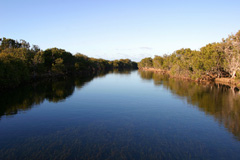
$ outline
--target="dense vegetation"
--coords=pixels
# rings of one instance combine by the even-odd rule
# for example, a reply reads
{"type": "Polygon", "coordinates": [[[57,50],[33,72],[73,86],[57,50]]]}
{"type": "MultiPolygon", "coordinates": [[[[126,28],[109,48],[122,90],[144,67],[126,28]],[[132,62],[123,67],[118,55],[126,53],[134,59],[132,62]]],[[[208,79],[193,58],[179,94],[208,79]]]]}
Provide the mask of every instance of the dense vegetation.
{"type": "Polygon", "coordinates": [[[193,79],[207,79],[205,78],[212,79],[218,77],[229,77],[233,78],[237,77],[240,78],[240,30],[235,35],[231,35],[227,38],[222,40],[222,42],[218,43],[214,43],[208,44],[200,49],[199,51],[195,50],[188,49],[181,49],[176,51],[170,55],[159,56],[155,56],[153,59],[150,57],[142,59],[138,64],[138,68],[153,68],[162,70],[167,72],[172,75],[182,76],[193,79]]]}
{"type": "Polygon", "coordinates": [[[75,73],[90,72],[94,72],[99,70],[114,69],[136,69],[138,64],[128,59],[123,59],[111,61],[102,59],[90,58],[88,56],[78,53],[74,55],[62,49],[54,48],[43,50],[41,50],[38,46],[34,45],[31,47],[29,43],[24,40],[17,41],[12,39],[2,38],[0,41],[0,87],[16,86],[25,81],[29,80],[33,78],[50,76],[63,75],[75,73]]]}

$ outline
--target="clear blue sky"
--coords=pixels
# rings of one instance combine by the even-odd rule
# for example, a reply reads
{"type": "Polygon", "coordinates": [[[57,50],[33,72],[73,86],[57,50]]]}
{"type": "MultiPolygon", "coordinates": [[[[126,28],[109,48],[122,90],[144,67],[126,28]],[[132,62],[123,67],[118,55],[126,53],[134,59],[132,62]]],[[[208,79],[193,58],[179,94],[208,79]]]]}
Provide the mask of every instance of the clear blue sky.
{"type": "Polygon", "coordinates": [[[142,58],[157,55],[169,54],[178,49],[183,48],[199,49],[208,43],[219,41],[232,33],[236,33],[240,28],[240,0],[141,0],[37,0],[2,0],[0,4],[1,8],[0,13],[1,17],[0,26],[0,37],[5,37],[19,40],[23,39],[33,44],[39,45],[41,49],[45,49],[55,47],[62,48],[74,54],[79,52],[91,57],[111,59],[129,58],[138,62],[142,58]]]}

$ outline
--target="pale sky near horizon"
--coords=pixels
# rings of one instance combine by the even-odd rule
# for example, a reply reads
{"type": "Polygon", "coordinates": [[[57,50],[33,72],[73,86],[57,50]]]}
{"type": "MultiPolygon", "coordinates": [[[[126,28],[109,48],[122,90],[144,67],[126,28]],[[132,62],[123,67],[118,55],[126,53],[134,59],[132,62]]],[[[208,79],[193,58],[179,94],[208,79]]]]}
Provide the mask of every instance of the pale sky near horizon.
{"type": "Polygon", "coordinates": [[[178,49],[185,48],[198,49],[209,43],[216,42],[220,42],[222,38],[226,38],[229,34],[237,32],[240,28],[240,0],[37,0],[2,0],[0,13],[1,17],[0,26],[0,37],[12,38],[18,40],[23,39],[33,44],[39,45],[40,49],[44,49],[55,47],[64,49],[74,54],[79,52],[91,57],[108,59],[110,60],[124,58],[128,58],[135,61],[139,61],[143,58],[157,55],[170,54],[178,49]]]}

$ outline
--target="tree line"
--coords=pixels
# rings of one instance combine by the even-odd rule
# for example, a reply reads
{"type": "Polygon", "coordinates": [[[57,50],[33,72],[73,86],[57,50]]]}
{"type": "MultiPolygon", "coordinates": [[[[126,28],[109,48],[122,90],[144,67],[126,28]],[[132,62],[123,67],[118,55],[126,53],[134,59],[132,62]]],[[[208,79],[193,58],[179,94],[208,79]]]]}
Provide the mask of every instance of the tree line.
{"type": "Polygon", "coordinates": [[[16,41],[18,40],[9,39],[4,37],[0,39],[0,87],[18,86],[22,82],[27,81],[33,78],[62,75],[70,74],[74,73],[93,72],[101,70],[114,69],[137,69],[137,63],[132,61],[129,59],[123,59],[111,61],[110,60],[91,58],[87,56],[80,53],[73,55],[73,54],[62,49],[57,48],[53,48],[42,50],[36,45],[31,45],[24,40],[16,41]]]}
{"type": "Polygon", "coordinates": [[[199,50],[192,50],[188,48],[184,49],[184,48],[176,51],[169,55],[158,56],[156,55],[153,59],[149,57],[142,59],[138,64],[138,68],[153,68],[162,70],[167,72],[172,75],[182,76],[196,80],[199,79],[203,79],[207,77],[212,78],[228,77],[235,78],[235,77],[240,78],[240,30],[235,34],[230,34],[227,39],[222,39],[222,42],[208,44],[199,50]]]}

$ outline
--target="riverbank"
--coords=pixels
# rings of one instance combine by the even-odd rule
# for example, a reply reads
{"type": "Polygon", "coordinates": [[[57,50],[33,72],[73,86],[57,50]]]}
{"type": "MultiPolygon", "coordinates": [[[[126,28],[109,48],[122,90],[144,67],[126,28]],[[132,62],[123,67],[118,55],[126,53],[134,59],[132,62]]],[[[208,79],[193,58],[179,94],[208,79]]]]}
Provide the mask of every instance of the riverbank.
{"type": "Polygon", "coordinates": [[[240,90],[240,80],[238,80],[230,78],[209,78],[207,77],[203,79],[198,79],[194,80],[189,77],[182,75],[173,75],[168,71],[160,69],[152,68],[139,68],[139,70],[149,71],[154,72],[163,73],[161,74],[166,74],[170,77],[172,78],[176,78],[184,80],[199,82],[204,83],[210,83],[212,82],[218,84],[226,85],[232,88],[238,88],[236,89],[240,90]]]}

